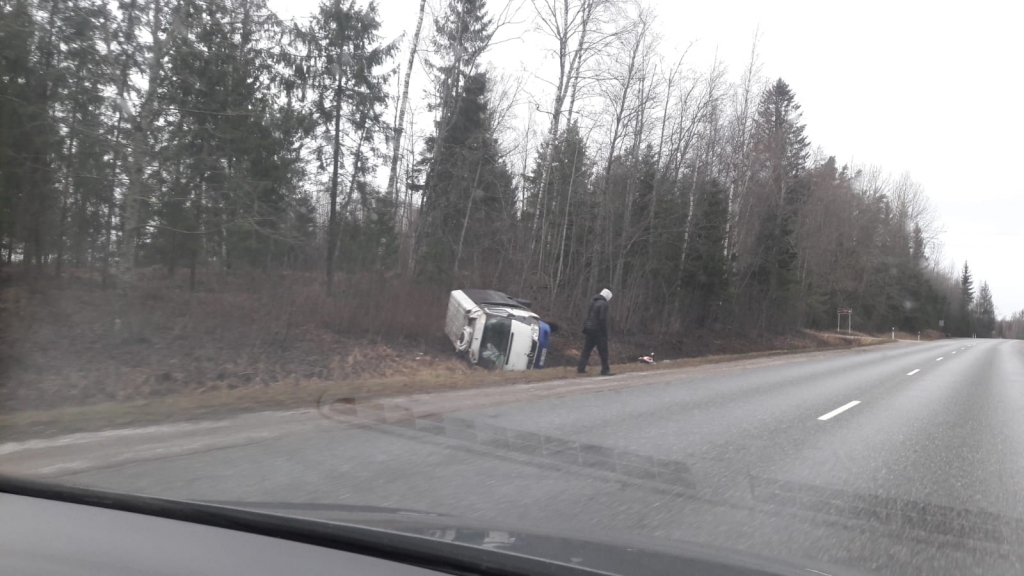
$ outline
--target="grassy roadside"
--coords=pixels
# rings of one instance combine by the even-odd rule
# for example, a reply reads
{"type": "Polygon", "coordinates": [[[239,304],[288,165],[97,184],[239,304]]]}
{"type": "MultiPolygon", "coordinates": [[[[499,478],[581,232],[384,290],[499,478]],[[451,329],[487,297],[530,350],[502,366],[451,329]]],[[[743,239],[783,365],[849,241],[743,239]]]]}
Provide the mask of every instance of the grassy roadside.
{"type": "MultiPolygon", "coordinates": [[[[257,411],[314,408],[323,395],[353,397],[361,400],[415,394],[580,378],[572,368],[560,367],[528,372],[487,372],[476,370],[455,373],[442,367],[428,368],[416,373],[392,377],[332,382],[314,379],[256,387],[180,393],[143,400],[100,403],[44,409],[26,410],[0,414],[0,438],[7,441],[170,422],[219,418],[257,411]]],[[[617,373],[646,372],[826,350],[846,349],[887,343],[884,339],[866,337],[852,342],[845,339],[830,340],[828,345],[810,349],[804,348],[715,355],[658,362],[654,365],[626,364],[613,366],[617,373]]]]}
{"type": "MultiPolygon", "coordinates": [[[[73,274],[36,285],[0,275],[0,441],[18,435],[47,435],[197,418],[213,418],[241,412],[312,407],[323,394],[361,399],[571,378],[584,341],[578,329],[563,329],[552,339],[547,370],[522,373],[491,373],[472,367],[455,355],[441,330],[448,293],[423,292],[403,281],[355,276],[344,281],[344,297],[325,298],[313,278],[287,275],[230,275],[192,292],[176,277],[168,277],[161,269],[141,272],[136,295],[122,302],[98,283],[73,274]]],[[[708,363],[788,351],[806,351],[857,345],[870,340],[819,332],[764,333],[711,324],[663,334],[617,331],[612,339],[611,360],[620,372],[645,369],[634,362],[639,355],[656,354],[657,368],[708,363]]],[[[571,311],[549,311],[567,327],[577,322],[571,311]]]]}

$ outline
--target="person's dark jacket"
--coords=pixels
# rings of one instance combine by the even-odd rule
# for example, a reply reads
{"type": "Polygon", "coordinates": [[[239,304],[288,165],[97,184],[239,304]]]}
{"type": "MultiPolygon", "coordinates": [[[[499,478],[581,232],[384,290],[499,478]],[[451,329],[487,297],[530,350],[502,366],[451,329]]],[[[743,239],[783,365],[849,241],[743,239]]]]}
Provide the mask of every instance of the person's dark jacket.
{"type": "Polygon", "coordinates": [[[585,332],[592,332],[607,335],[607,325],[609,306],[607,299],[603,295],[600,294],[593,296],[583,330],[585,332]]]}

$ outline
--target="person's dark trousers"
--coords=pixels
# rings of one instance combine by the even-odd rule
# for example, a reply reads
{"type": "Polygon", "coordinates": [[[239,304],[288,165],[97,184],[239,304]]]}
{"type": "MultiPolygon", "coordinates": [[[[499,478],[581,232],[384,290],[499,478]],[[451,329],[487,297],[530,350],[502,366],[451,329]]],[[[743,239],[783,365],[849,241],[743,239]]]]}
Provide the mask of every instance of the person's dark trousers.
{"type": "Polygon", "coordinates": [[[608,361],[608,342],[606,334],[594,331],[585,331],[585,342],[578,366],[578,372],[585,372],[592,351],[596,347],[601,360],[602,368],[602,373],[606,373],[610,372],[610,367],[608,361]]]}

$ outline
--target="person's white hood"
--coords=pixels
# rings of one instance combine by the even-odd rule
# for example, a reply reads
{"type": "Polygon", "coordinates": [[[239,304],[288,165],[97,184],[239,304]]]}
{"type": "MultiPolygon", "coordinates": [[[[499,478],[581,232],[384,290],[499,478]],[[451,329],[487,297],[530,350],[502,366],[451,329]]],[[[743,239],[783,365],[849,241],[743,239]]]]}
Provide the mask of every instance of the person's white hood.
{"type": "Polygon", "coordinates": [[[604,297],[606,301],[610,301],[612,297],[612,293],[609,289],[605,288],[605,289],[601,290],[600,295],[604,297]]]}

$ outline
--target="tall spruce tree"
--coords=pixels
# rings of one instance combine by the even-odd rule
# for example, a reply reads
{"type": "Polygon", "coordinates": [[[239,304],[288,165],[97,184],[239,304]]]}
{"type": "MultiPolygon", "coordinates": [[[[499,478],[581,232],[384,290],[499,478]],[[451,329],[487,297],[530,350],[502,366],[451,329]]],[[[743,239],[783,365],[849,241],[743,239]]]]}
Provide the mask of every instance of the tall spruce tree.
{"type": "Polygon", "coordinates": [[[444,277],[456,272],[467,257],[478,265],[497,249],[501,222],[511,223],[508,216],[515,211],[511,176],[503,161],[494,132],[494,121],[490,107],[488,74],[478,71],[477,61],[489,45],[494,25],[487,14],[484,0],[450,0],[442,13],[435,18],[435,35],[432,40],[435,57],[428,62],[437,88],[431,106],[435,113],[434,134],[427,139],[419,166],[422,177],[423,203],[419,236],[420,271],[431,276],[444,277]]]}
{"type": "Polygon", "coordinates": [[[995,307],[991,290],[987,282],[983,282],[978,294],[976,308],[976,326],[978,336],[988,338],[993,336],[996,325],[995,307]]]}
{"type": "Polygon", "coordinates": [[[329,205],[326,263],[326,290],[331,294],[342,221],[356,198],[359,187],[364,189],[369,171],[367,160],[378,138],[387,128],[383,113],[388,100],[387,79],[380,69],[394,54],[398,47],[396,43],[381,44],[380,25],[376,3],[372,2],[361,8],[353,1],[329,0],[322,3],[304,33],[306,59],[299,71],[301,80],[308,91],[319,137],[316,151],[318,165],[331,176],[328,185],[329,205]],[[348,171],[347,185],[342,181],[344,168],[348,171]],[[346,196],[339,207],[339,194],[342,190],[346,196]],[[345,167],[346,151],[350,163],[345,167]]]}
{"type": "Polygon", "coordinates": [[[494,269],[486,263],[496,261],[497,251],[507,238],[504,229],[509,222],[508,215],[514,212],[515,201],[511,175],[504,163],[494,132],[493,120],[487,99],[488,77],[483,72],[465,78],[455,114],[444,133],[427,138],[425,148],[438,154],[425,156],[421,163],[432,166],[429,177],[432,182],[423,207],[427,229],[423,230],[422,261],[421,272],[441,278],[459,272],[459,267],[469,260],[479,271],[494,269]]]}
{"type": "Polygon", "coordinates": [[[959,286],[960,288],[959,298],[958,321],[956,329],[958,335],[965,337],[973,335],[975,331],[975,327],[973,307],[975,297],[973,276],[966,260],[961,270],[959,286]]]}
{"type": "Polygon", "coordinates": [[[800,107],[787,83],[779,79],[762,94],[755,116],[753,139],[756,161],[756,181],[754,186],[758,197],[757,244],[759,248],[750,265],[749,273],[756,292],[753,296],[754,311],[762,327],[785,328],[781,322],[791,323],[796,316],[792,309],[797,279],[797,246],[794,235],[796,217],[805,196],[807,182],[803,179],[809,146],[801,119],[800,107]]]}

